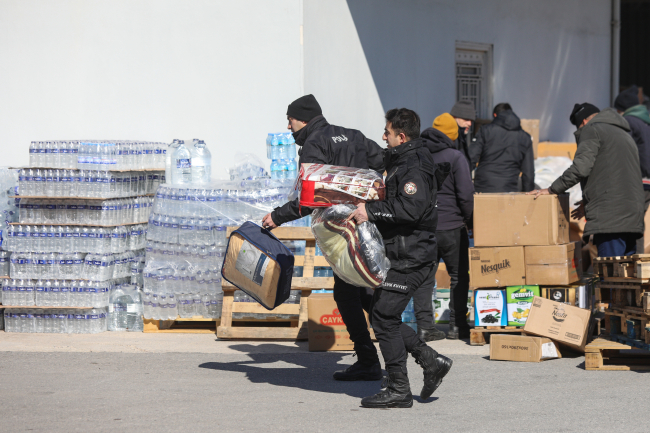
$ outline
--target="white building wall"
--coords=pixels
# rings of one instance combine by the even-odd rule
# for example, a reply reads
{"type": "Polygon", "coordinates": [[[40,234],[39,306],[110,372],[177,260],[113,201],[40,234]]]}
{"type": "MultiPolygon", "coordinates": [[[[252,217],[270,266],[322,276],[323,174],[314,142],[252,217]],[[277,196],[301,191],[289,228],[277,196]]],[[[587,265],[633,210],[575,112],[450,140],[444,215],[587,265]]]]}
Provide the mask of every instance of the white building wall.
{"type": "Polygon", "coordinates": [[[224,177],[237,152],[253,152],[265,161],[264,140],[267,132],[284,130],[287,103],[305,93],[315,93],[329,121],[359,130],[380,142],[385,110],[401,105],[417,110],[427,127],[436,115],[449,110],[455,101],[454,52],[456,40],[494,44],[494,102],[509,101],[521,118],[541,118],[541,140],[571,141],[573,128],[567,119],[574,102],[590,101],[603,108],[608,102],[610,64],[609,40],[610,0],[501,0],[497,1],[349,0],[0,0],[0,141],[3,151],[2,165],[26,165],[28,144],[33,140],[89,138],[139,139],[170,142],[172,138],[204,138],[213,153],[213,176],[224,177]],[[300,26],[304,23],[304,47],[300,40],[300,26]]]}
{"type": "Polygon", "coordinates": [[[233,164],[236,152],[254,152],[265,159],[264,141],[267,133],[286,128],[286,105],[301,95],[300,0],[0,0],[0,139],[3,157],[0,165],[27,165],[28,145],[33,140],[94,138],[150,140],[169,142],[174,138],[205,140],[213,154],[213,176],[226,177],[225,169],[233,164]]]}
{"type": "Polygon", "coordinates": [[[493,44],[493,103],[509,101],[520,118],[540,118],[540,140],[575,141],[571,133],[576,129],[567,121],[574,103],[591,102],[602,108],[609,105],[611,0],[498,0],[486,1],[464,0],[445,1],[353,0],[304,0],[305,46],[305,93],[314,93],[323,107],[325,116],[334,123],[358,129],[375,140],[380,140],[384,125],[383,113],[392,107],[409,107],[421,114],[423,127],[429,127],[436,116],[451,109],[455,101],[455,41],[466,41],[493,44]]]}

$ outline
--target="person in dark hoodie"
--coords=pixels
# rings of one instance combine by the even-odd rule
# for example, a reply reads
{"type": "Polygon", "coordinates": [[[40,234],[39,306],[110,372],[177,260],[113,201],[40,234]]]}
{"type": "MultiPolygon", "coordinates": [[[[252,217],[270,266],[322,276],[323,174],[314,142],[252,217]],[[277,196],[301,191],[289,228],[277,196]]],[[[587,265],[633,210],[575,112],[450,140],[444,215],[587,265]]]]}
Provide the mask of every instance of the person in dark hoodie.
{"type": "MultiPolygon", "coordinates": [[[[310,94],[293,101],[287,108],[288,127],[293,133],[296,143],[299,147],[299,164],[308,163],[317,163],[368,169],[372,169],[380,173],[384,171],[383,149],[375,142],[367,138],[359,131],[329,124],[323,116],[321,108],[314,96],[310,94]]],[[[378,380],[382,378],[382,372],[377,351],[371,340],[364,312],[369,312],[373,294],[373,289],[356,287],[347,283],[334,274],[334,298],[342,318],[353,342],[358,361],[346,369],[334,373],[334,379],[347,381],[358,380],[378,380]]],[[[271,229],[311,213],[309,208],[300,209],[298,198],[276,209],[264,217],[263,226],[271,229]]]]}
{"type": "Polygon", "coordinates": [[[496,105],[493,111],[494,121],[481,127],[476,138],[469,147],[472,168],[478,163],[474,177],[474,186],[477,192],[488,193],[531,191],[535,189],[534,178],[534,156],[531,136],[521,129],[519,117],[514,113],[509,103],[501,103],[496,105]],[[519,183],[520,172],[522,185],[520,190],[519,183]]]}
{"type": "MultiPolygon", "coordinates": [[[[639,102],[639,91],[638,86],[634,85],[619,94],[615,100],[614,107],[627,121],[630,127],[630,134],[634,140],[637,146],[639,155],[643,186],[645,196],[644,205],[644,212],[647,212],[650,202],[650,118],[647,107],[639,102]]],[[[644,239],[640,238],[637,242],[637,252],[644,253],[644,239]]]]}
{"type": "Polygon", "coordinates": [[[468,257],[469,241],[466,223],[470,221],[473,213],[473,201],[474,189],[469,168],[462,153],[454,148],[453,140],[457,134],[456,122],[450,114],[445,113],[434,119],[433,128],[426,128],[421,134],[423,144],[432,154],[435,164],[450,163],[450,172],[438,192],[438,224],[436,230],[436,237],[438,245],[438,253],[434,268],[421,290],[416,291],[414,295],[414,306],[420,338],[426,339],[435,332],[425,329],[421,333],[421,327],[428,327],[429,323],[423,319],[428,318],[427,299],[430,303],[439,259],[443,259],[451,280],[449,311],[450,309],[448,339],[469,338],[470,329],[467,320],[467,302],[469,287],[469,261],[468,257]]]}
{"type": "Polygon", "coordinates": [[[591,235],[601,257],[623,256],[636,254],[636,240],[643,234],[644,197],[638,151],[635,142],[629,134],[629,123],[611,107],[601,111],[591,103],[575,104],[569,120],[579,129],[575,132],[577,149],[572,165],[546,189],[530,192],[537,196],[547,194],[562,194],[578,183],[581,184],[583,199],[572,213],[573,218],[580,219],[586,216],[586,223],[583,236],[586,240],[591,235]]]}

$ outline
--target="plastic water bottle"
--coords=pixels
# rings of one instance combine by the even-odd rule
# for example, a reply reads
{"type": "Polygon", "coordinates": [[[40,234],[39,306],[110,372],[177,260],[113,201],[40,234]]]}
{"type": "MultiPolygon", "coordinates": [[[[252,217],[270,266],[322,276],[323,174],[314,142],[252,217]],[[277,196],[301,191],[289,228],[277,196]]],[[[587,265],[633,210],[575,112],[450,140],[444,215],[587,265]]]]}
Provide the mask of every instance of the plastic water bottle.
{"type": "Polygon", "coordinates": [[[171,176],[173,184],[187,184],[192,182],[192,164],[191,153],[185,146],[183,140],[179,140],[179,145],[172,155],[172,163],[171,176]]]}
{"type": "Polygon", "coordinates": [[[181,141],[175,138],[172,143],[168,147],[165,151],[165,175],[166,183],[171,184],[172,182],[172,171],[173,155],[179,146],[181,141]]]}
{"type": "Polygon", "coordinates": [[[196,140],[191,150],[191,182],[195,184],[205,184],[210,182],[211,178],[211,154],[203,140],[196,140]]]}

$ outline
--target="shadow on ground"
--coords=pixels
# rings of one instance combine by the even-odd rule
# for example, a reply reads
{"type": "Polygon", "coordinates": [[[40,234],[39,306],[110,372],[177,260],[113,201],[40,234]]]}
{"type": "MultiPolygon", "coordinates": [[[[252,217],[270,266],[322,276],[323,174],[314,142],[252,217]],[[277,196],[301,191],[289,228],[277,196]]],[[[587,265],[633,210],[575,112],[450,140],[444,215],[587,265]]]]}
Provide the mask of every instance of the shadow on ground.
{"type": "Polygon", "coordinates": [[[380,389],[381,381],[365,381],[347,382],[335,381],[332,377],[333,371],[345,369],[348,365],[339,363],[348,353],[332,352],[320,352],[316,356],[312,356],[308,353],[251,353],[254,352],[271,352],[279,345],[269,344],[253,346],[248,344],[232,345],[232,349],[240,351],[248,356],[251,360],[228,362],[209,362],[198,365],[200,368],[245,373],[247,378],[253,383],[265,383],[284,387],[295,388],[319,392],[347,395],[360,398],[377,393],[380,389]]]}

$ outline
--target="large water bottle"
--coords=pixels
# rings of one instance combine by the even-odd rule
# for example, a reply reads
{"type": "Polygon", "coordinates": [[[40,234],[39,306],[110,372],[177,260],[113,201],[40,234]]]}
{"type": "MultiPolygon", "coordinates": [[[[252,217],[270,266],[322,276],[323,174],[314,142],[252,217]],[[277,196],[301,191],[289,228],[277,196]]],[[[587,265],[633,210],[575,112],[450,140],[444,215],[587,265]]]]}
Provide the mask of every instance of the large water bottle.
{"type": "Polygon", "coordinates": [[[172,182],[172,169],[173,155],[176,150],[180,144],[180,140],[174,139],[172,143],[167,147],[165,154],[165,175],[166,183],[171,184],[172,182]]]}
{"type": "Polygon", "coordinates": [[[127,331],[142,332],[143,328],[142,313],[142,303],[139,291],[135,285],[119,285],[111,292],[109,300],[109,313],[108,330],[113,331],[127,331]]]}
{"type": "Polygon", "coordinates": [[[185,146],[183,140],[179,140],[179,145],[172,155],[172,167],[171,172],[172,184],[188,184],[192,182],[192,164],[191,153],[185,146]]]}
{"type": "Polygon", "coordinates": [[[211,154],[203,140],[196,140],[191,150],[191,182],[197,184],[205,184],[210,182],[211,178],[211,154]]]}

